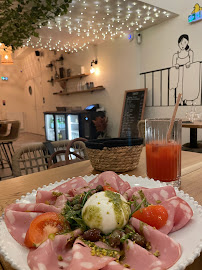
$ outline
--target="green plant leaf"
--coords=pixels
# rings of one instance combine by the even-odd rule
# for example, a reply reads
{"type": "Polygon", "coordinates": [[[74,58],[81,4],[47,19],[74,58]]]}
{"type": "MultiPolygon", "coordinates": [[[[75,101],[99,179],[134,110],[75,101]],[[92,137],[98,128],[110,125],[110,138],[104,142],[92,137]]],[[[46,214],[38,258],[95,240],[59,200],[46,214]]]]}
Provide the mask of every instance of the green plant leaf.
{"type": "Polygon", "coordinates": [[[73,1],[69,0],[14,0],[2,0],[0,3],[0,41],[4,43],[7,46],[12,46],[13,50],[17,49],[17,48],[22,46],[25,41],[32,36],[39,37],[39,35],[36,31],[39,27],[39,25],[46,26],[49,20],[54,20],[56,16],[67,14],[69,5],[73,1]]]}

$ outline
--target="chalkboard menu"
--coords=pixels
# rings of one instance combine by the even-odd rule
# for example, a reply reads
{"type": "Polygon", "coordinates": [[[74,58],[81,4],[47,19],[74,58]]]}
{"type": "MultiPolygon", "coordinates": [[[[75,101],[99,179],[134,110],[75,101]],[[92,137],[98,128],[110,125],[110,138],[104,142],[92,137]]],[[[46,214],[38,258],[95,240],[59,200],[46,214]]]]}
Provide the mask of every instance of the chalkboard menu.
{"type": "Polygon", "coordinates": [[[121,120],[119,134],[120,137],[138,137],[138,130],[137,125],[139,121],[143,119],[146,100],[147,89],[143,89],[139,89],[135,90],[125,91],[125,93],[122,112],[121,120]]]}

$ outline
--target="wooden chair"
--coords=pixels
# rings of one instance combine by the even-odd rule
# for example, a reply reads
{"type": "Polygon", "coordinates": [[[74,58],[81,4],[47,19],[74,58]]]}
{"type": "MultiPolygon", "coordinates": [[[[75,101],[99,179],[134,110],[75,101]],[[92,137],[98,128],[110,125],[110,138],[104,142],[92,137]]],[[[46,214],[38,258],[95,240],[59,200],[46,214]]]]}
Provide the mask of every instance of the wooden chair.
{"type": "Polygon", "coordinates": [[[0,136],[5,136],[7,134],[8,128],[8,123],[3,123],[1,124],[0,122],[0,136]]]}
{"type": "Polygon", "coordinates": [[[12,164],[11,160],[14,153],[13,142],[18,139],[20,128],[20,121],[15,120],[17,121],[13,121],[12,120],[9,134],[6,135],[8,127],[8,123],[7,125],[6,123],[7,127],[6,126],[2,124],[2,133],[0,133],[0,145],[2,152],[5,157],[7,162],[11,169],[12,171],[12,164]]]}
{"type": "MultiPolygon", "coordinates": [[[[16,150],[12,158],[12,166],[13,176],[16,177],[42,171],[48,169],[48,162],[52,153],[50,153],[49,149],[48,149],[45,144],[47,143],[43,143],[39,142],[41,143],[35,143],[27,144],[27,145],[16,150]]],[[[70,142],[69,140],[60,140],[62,141],[57,141],[51,142],[51,146],[52,146],[54,152],[57,152],[63,150],[63,152],[65,152],[70,142]]],[[[66,155],[62,154],[57,156],[56,161],[59,162],[64,160],[66,155]]],[[[87,159],[87,156],[85,151],[82,155],[87,159]]]]}
{"type": "Polygon", "coordinates": [[[86,147],[84,143],[84,142],[88,140],[84,138],[77,138],[73,140],[68,143],[66,150],[61,150],[57,151],[51,155],[48,164],[48,169],[54,168],[70,164],[74,163],[79,161],[88,159],[87,153],[86,151],[86,147]],[[64,160],[56,161],[56,159],[62,155],[60,154],[64,155],[64,160]]]}

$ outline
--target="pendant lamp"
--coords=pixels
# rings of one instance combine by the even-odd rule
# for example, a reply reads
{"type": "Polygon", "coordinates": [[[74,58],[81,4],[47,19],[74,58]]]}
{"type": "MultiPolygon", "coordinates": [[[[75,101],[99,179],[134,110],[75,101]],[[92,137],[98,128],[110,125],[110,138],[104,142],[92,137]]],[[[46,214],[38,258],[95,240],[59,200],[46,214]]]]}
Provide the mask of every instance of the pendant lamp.
{"type": "Polygon", "coordinates": [[[8,47],[6,46],[2,43],[0,43],[0,50],[1,60],[1,64],[13,64],[12,55],[11,56],[12,52],[12,47],[10,46],[8,47]]]}
{"type": "Polygon", "coordinates": [[[1,64],[5,64],[10,65],[8,64],[13,64],[13,60],[11,55],[12,54],[5,51],[3,53],[2,51],[1,58],[1,64]]]}

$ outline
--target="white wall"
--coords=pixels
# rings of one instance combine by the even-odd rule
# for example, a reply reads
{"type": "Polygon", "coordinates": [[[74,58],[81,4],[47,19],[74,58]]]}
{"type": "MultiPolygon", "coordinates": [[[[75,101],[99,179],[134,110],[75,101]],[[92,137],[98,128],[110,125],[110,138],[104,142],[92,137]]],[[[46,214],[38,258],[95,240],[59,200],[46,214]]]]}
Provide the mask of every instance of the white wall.
{"type": "MultiPolygon", "coordinates": [[[[36,57],[34,52],[25,58],[23,62],[23,71],[26,75],[26,81],[24,91],[27,101],[25,105],[27,109],[26,122],[27,131],[42,134],[44,133],[43,111],[52,110],[56,110],[56,106],[82,106],[82,109],[93,103],[98,103],[105,108],[109,121],[109,128],[108,133],[113,137],[118,135],[121,114],[123,102],[123,98],[125,90],[137,89],[138,84],[137,73],[139,72],[136,67],[137,65],[137,49],[135,41],[129,42],[126,38],[122,38],[104,43],[98,46],[97,50],[92,46],[87,50],[74,54],[63,54],[65,59],[63,65],[64,69],[71,68],[73,76],[80,72],[80,66],[85,66],[85,73],[89,73],[90,69],[90,64],[93,59],[98,58],[98,68],[101,70],[99,75],[94,74],[82,79],[82,83],[94,81],[94,86],[103,85],[107,90],[98,92],[64,96],[53,95],[53,92],[58,92],[62,89],[57,82],[53,86],[46,81],[55,75],[55,70],[52,71],[45,66],[52,60],[58,59],[62,53],[55,54],[44,49],[42,57],[36,57]],[[30,84],[33,89],[33,96],[28,95],[28,88],[30,84]],[[45,96],[45,104],[41,101],[45,96]]],[[[68,90],[76,90],[79,79],[66,82],[68,90]]],[[[60,62],[57,62],[57,72],[62,66],[60,62]]]]}
{"type": "MultiPolygon", "coordinates": [[[[67,96],[66,99],[69,104],[76,105],[81,105],[83,108],[92,103],[99,103],[100,105],[105,107],[107,115],[109,119],[109,134],[113,137],[117,137],[118,135],[124,95],[125,90],[129,90],[136,89],[138,85],[137,78],[137,70],[136,66],[137,56],[137,49],[135,42],[130,42],[124,38],[104,43],[98,46],[97,54],[98,60],[98,67],[100,70],[100,75],[91,75],[85,79],[88,81],[94,81],[96,86],[98,85],[102,85],[107,89],[104,91],[91,94],[90,93],[86,94],[67,96]]],[[[93,48],[87,53],[79,53],[68,57],[68,62],[70,58],[75,63],[83,63],[87,72],[89,71],[90,63],[95,57],[94,49],[93,48]]]]}
{"type": "Polygon", "coordinates": [[[1,65],[0,63],[0,118],[8,117],[12,116],[12,118],[20,119],[23,114],[24,110],[23,105],[25,104],[24,89],[23,89],[25,81],[24,80],[24,74],[23,74],[20,61],[16,61],[14,65],[1,65]],[[8,81],[2,81],[1,77],[8,77],[8,81]],[[6,106],[3,106],[2,101],[5,100],[6,102],[6,106]]]}
{"type": "MultiPolygon", "coordinates": [[[[171,20],[148,29],[142,32],[143,41],[140,47],[141,60],[140,65],[141,72],[151,71],[153,70],[160,69],[172,66],[172,60],[173,54],[179,51],[178,43],[178,39],[181,34],[189,34],[189,46],[194,52],[194,61],[202,61],[202,52],[201,48],[202,40],[201,29],[202,25],[202,21],[191,24],[188,23],[188,15],[190,15],[196,2],[191,0],[184,0],[176,1],[172,0],[168,1],[151,0],[145,2],[171,10],[179,14],[179,16],[171,20]]],[[[172,115],[173,107],[147,107],[145,113],[145,117],[169,117],[172,115]]],[[[185,118],[186,113],[191,111],[191,106],[180,106],[176,117],[185,118]]],[[[189,140],[189,129],[183,128],[183,143],[188,142],[189,140]]],[[[193,91],[193,80],[191,73],[187,81],[189,84],[190,91],[193,91]]],[[[202,140],[202,130],[198,129],[198,140],[202,140]]],[[[202,106],[197,106],[197,112],[202,114],[202,106]]],[[[159,85],[156,84],[153,92],[158,91],[159,85]]],[[[149,88],[149,97],[151,92],[151,85],[149,88]]],[[[163,91],[167,91],[166,86],[165,86],[163,91]]]]}

